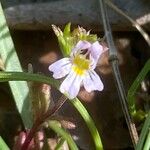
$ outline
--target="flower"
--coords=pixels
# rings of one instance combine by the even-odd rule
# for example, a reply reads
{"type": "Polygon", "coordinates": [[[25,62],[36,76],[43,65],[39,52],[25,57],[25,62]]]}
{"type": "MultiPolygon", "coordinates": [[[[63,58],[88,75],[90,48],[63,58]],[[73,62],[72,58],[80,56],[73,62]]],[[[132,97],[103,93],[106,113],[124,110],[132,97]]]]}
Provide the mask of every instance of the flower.
{"type": "Polygon", "coordinates": [[[59,45],[63,55],[65,56],[69,56],[72,49],[77,42],[81,40],[82,41],[88,41],[92,43],[97,41],[98,39],[97,35],[96,34],[92,34],[91,35],[90,30],[88,31],[87,32],[84,28],[79,26],[76,28],[71,32],[71,23],[67,23],[63,31],[60,28],[53,24],[52,27],[52,28],[54,32],[57,37],[59,45]]]}
{"type": "Polygon", "coordinates": [[[96,72],[94,70],[98,61],[99,58],[104,51],[105,51],[102,45],[97,41],[93,43],[91,43],[87,41],[82,41],[80,40],[72,50],[70,57],[66,57],[59,60],[49,66],[49,70],[53,72],[53,76],[55,79],[59,79],[65,77],[67,74],[67,76],[64,80],[60,86],[60,91],[65,94],[67,94],[70,99],[72,99],[76,97],[78,95],[81,85],[83,85],[86,91],[89,92],[96,90],[101,91],[103,90],[104,86],[100,78],[96,72]]]}

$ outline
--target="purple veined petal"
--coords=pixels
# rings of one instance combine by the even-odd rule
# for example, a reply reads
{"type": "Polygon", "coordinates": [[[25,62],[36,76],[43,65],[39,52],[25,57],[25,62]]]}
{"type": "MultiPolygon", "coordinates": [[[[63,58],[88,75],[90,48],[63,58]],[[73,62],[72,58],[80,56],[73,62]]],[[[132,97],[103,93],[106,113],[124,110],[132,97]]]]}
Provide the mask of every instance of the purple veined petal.
{"type": "Polygon", "coordinates": [[[77,53],[78,50],[87,49],[89,49],[91,47],[91,43],[87,41],[79,41],[73,49],[72,48],[71,56],[76,53],[77,53]]]}
{"type": "Polygon", "coordinates": [[[100,56],[103,52],[103,46],[98,43],[100,42],[96,41],[97,42],[93,43],[89,49],[90,51],[90,59],[92,63],[91,65],[92,69],[95,69],[97,63],[100,56]]]}
{"type": "Polygon", "coordinates": [[[100,78],[97,73],[93,70],[89,70],[91,71],[88,71],[84,79],[83,80],[83,84],[86,91],[89,92],[96,90],[101,91],[103,90],[104,86],[100,78]]]}
{"type": "Polygon", "coordinates": [[[68,95],[69,99],[71,99],[75,98],[78,94],[80,89],[80,86],[84,76],[75,75],[77,74],[72,70],[66,78],[62,83],[60,87],[60,91],[63,93],[68,95]]]}
{"type": "Polygon", "coordinates": [[[53,75],[53,76],[55,79],[59,79],[66,76],[68,74],[70,74],[68,73],[72,70],[71,69],[72,64],[70,63],[68,63],[68,64],[61,67],[58,72],[54,72],[53,75]]]}
{"type": "Polygon", "coordinates": [[[63,58],[59,60],[50,65],[48,69],[53,72],[58,71],[60,68],[61,67],[69,63],[70,63],[70,59],[68,58],[63,58]]]}
{"type": "Polygon", "coordinates": [[[49,70],[53,72],[53,76],[56,80],[57,79],[61,78],[65,76],[69,73],[71,69],[71,65],[72,65],[69,58],[65,58],[61,59],[57,61],[49,66],[49,70]]]}

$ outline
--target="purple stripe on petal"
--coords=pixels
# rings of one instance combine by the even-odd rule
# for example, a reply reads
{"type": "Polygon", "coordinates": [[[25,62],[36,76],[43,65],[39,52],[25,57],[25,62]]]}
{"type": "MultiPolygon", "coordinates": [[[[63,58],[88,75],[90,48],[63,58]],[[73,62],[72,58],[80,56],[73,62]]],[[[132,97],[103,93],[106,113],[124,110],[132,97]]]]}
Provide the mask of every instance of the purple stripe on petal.
{"type": "Polygon", "coordinates": [[[71,56],[74,54],[76,54],[78,50],[89,49],[91,47],[91,43],[90,43],[86,41],[79,41],[76,45],[72,50],[71,56]]]}
{"type": "Polygon", "coordinates": [[[77,74],[73,71],[71,71],[64,81],[62,83],[60,87],[60,91],[63,93],[67,94],[70,99],[72,99],[76,97],[78,95],[80,88],[81,83],[83,79],[83,76],[81,76],[75,75],[77,74]]]}
{"type": "Polygon", "coordinates": [[[69,73],[71,69],[71,63],[69,58],[65,58],[61,59],[57,61],[49,66],[49,70],[53,72],[53,77],[56,79],[62,78],[63,77],[69,73]]]}
{"type": "Polygon", "coordinates": [[[70,63],[70,59],[68,58],[63,58],[59,60],[50,65],[48,69],[53,72],[54,72],[60,69],[60,67],[61,67],[69,63],[70,63]]]}
{"type": "Polygon", "coordinates": [[[70,63],[67,64],[63,66],[57,71],[53,73],[53,77],[56,79],[59,79],[66,76],[68,73],[69,75],[69,73],[71,69],[72,64],[70,63]]]}
{"type": "Polygon", "coordinates": [[[97,73],[93,70],[89,71],[88,71],[84,79],[83,80],[83,84],[86,91],[89,92],[96,90],[101,91],[103,90],[104,86],[100,78],[97,73]]]}
{"type": "Polygon", "coordinates": [[[94,43],[93,43],[89,49],[90,51],[90,59],[92,62],[92,66],[91,64],[92,69],[95,69],[97,63],[100,56],[103,52],[103,48],[102,45],[100,45],[98,41],[94,43]]]}

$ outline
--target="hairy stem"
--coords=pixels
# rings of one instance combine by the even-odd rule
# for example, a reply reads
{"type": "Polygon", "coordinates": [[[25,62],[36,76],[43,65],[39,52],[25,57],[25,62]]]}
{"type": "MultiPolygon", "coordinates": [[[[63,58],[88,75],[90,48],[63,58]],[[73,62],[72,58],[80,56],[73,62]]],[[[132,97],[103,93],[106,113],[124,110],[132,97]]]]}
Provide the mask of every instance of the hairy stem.
{"type": "Polygon", "coordinates": [[[62,96],[60,100],[58,102],[53,108],[48,110],[45,114],[36,119],[36,120],[33,125],[33,126],[29,132],[26,138],[24,143],[21,148],[21,150],[26,150],[28,147],[31,141],[35,134],[39,129],[43,123],[58,111],[63,105],[67,99],[66,97],[62,96]]]}

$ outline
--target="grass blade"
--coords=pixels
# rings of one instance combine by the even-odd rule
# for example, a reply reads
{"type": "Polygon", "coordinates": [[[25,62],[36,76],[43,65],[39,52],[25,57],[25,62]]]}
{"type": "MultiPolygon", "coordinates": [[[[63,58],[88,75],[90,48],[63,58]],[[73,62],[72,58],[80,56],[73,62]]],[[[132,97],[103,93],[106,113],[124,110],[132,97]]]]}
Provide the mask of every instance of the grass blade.
{"type": "MultiPolygon", "coordinates": [[[[22,71],[22,69],[16,52],[14,46],[6,21],[1,4],[0,2],[0,55],[4,64],[5,71],[22,71]]],[[[18,82],[10,81],[9,84],[13,96],[18,110],[21,115],[25,127],[30,128],[32,124],[32,120],[31,116],[29,109],[29,99],[28,95],[29,89],[26,82],[20,81],[18,82]]]]}
{"type": "Polygon", "coordinates": [[[145,144],[143,150],[150,150],[150,130],[149,130],[145,144]]]}
{"type": "Polygon", "coordinates": [[[135,100],[135,94],[137,90],[141,83],[144,79],[150,70],[150,58],[146,63],[145,65],[137,77],[134,81],[129,90],[128,93],[127,97],[129,106],[130,114],[131,112],[132,116],[136,115],[137,109],[136,111],[135,100]]]}
{"type": "Polygon", "coordinates": [[[69,133],[59,126],[57,121],[49,121],[48,123],[49,127],[53,130],[59,135],[63,137],[67,142],[71,150],[78,150],[78,148],[72,138],[69,133]]]}
{"type": "MultiPolygon", "coordinates": [[[[150,125],[150,110],[148,114],[148,115],[145,121],[140,135],[139,140],[136,147],[136,150],[143,150],[144,143],[147,135],[149,133],[150,125]]],[[[149,139],[149,136],[148,137],[149,139]]],[[[150,144],[150,141],[149,142],[150,144]]]]}
{"type": "Polygon", "coordinates": [[[61,150],[61,148],[63,145],[65,141],[62,137],[57,145],[56,144],[55,150],[61,150]]]}
{"type": "Polygon", "coordinates": [[[9,148],[4,141],[0,135],[0,149],[3,150],[11,150],[9,148]]]}

